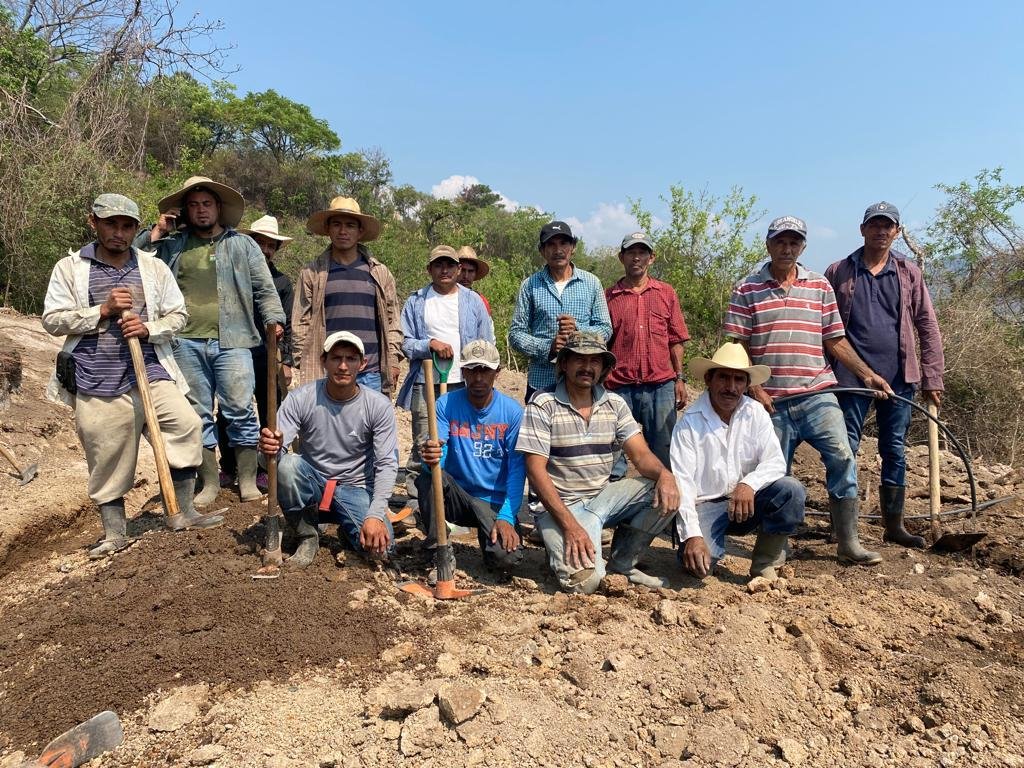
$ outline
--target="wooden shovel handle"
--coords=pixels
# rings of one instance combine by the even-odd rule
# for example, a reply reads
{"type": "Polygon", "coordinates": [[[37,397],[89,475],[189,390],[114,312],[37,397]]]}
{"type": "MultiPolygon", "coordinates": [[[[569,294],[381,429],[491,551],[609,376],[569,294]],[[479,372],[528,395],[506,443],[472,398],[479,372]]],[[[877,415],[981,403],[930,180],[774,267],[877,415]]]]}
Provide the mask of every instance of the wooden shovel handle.
{"type": "MultiPolygon", "coordinates": [[[[273,432],[277,432],[278,380],[279,358],[279,349],[276,336],[277,323],[267,323],[266,330],[267,380],[267,427],[273,432]]],[[[274,517],[278,515],[277,476],[277,456],[266,457],[266,466],[268,481],[268,488],[267,517],[274,517]]]]}
{"type": "MultiPolygon", "coordinates": [[[[930,522],[933,539],[937,540],[941,534],[939,515],[941,504],[940,469],[939,454],[939,431],[937,422],[929,418],[928,425],[929,475],[930,522]]],[[[938,415],[938,407],[933,401],[927,404],[929,414],[935,419],[938,415]]]]}
{"type": "MultiPolygon", "coordinates": [[[[434,527],[437,546],[442,547],[447,546],[447,537],[448,531],[444,507],[442,469],[439,462],[431,467],[434,527]]],[[[433,362],[426,358],[423,362],[424,386],[424,395],[426,403],[428,420],[428,436],[431,441],[438,441],[438,431],[436,413],[436,401],[434,389],[433,362]]]]}

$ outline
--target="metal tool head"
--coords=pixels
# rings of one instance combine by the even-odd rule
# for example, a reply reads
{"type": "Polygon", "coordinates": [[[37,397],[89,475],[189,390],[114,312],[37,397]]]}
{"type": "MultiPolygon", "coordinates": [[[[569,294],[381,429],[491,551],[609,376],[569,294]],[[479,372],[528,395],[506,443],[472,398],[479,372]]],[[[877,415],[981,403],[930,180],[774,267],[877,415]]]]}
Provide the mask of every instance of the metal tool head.
{"type": "Polygon", "coordinates": [[[20,477],[20,486],[23,486],[32,481],[36,477],[38,470],[38,464],[32,464],[21,472],[20,477]]]}
{"type": "Polygon", "coordinates": [[[987,536],[987,532],[965,532],[963,533],[944,533],[933,543],[931,549],[938,552],[953,553],[964,552],[970,550],[973,546],[987,536]]]}
{"type": "Polygon", "coordinates": [[[440,600],[462,599],[487,592],[487,589],[456,589],[454,580],[438,580],[432,589],[418,582],[410,581],[399,584],[399,590],[418,596],[440,600]]]}

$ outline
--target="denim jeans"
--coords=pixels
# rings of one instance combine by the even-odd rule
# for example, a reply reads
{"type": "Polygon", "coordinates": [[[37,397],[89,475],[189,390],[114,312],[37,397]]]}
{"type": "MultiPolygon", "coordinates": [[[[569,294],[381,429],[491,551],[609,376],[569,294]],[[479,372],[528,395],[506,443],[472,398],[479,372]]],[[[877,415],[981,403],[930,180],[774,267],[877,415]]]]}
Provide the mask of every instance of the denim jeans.
{"type": "MultiPolygon", "coordinates": [[[[283,513],[291,520],[296,519],[304,508],[319,506],[326,486],[326,479],[302,457],[296,454],[289,453],[281,456],[278,461],[278,498],[283,513]]],[[[319,523],[337,523],[354,550],[362,551],[359,539],[362,526],[366,519],[371,497],[371,489],[339,484],[335,488],[332,504],[329,512],[319,512],[319,523]]],[[[395,538],[391,523],[385,515],[384,522],[389,534],[389,552],[393,550],[395,538]]]]}
{"type": "Polygon", "coordinates": [[[776,405],[776,410],[771,418],[790,472],[794,453],[800,442],[807,442],[818,451],[825,466],[827,491],[830,497],[840,499],[857,497],[857,469],[855,456],[851,448],[844,417],[835,395],[829,392],[823,392],[776,405]]]}
{"type": "MultiPolygon", "coordinates": [[[[612,391],[624,399],[643,431],[643,435],[650,449],[666,468],[670,468],[669,451],[673,429],[676,422],[675,395],[675,381],[669,381],[661,384],[637,384],[620,387],[612,391]]],[[[624,476],[626,472],[626,456],[620,453],[612,472],[611,479],[616,480],[624,476]]]]}
{"type": "Polygon", "coordinates": [[[741,523],[731,521],[728,516],[728,499],[702,502],[695,505],[702,536],[709,550],[713,564],[725,555],[725,535],[746,535],[759,529],[767,534],[779,534],[792,535],[804,518],[806,492],[802,484],[792,476],[785,476],[764,487],[755,493],[753,515],[741,523]]]}
{"type": "MultiPolygon", "coordinates": [[[[609,483],[599,494],[585,502],[578,502],[568,507],[578,524],[587,532],[595,551],[595,578],[600,579],[606,573],[606,565],[601,556],[601,533],[603,528],[633,529],[653,537],[669,523],[671,517],[662,517],[652,506],[655,485],[652,480],[631,478],[609,483]]],[[[565,561],[565,543],[562,530],[550,513],[545,512],[537,517],[537,524],[542,536],[550,565],[563,589],[573,592],[578,585],[573,576],[578,570],[565,561]]],[[[649,540],[622,537],[627,543],[625,547],[618,547],[613,539],[609,563],[624,561],[637,554],[637,549],[648,546],[649,540]]]]}
{"type": "Polygon", "coordinates": [[[173,353],[189,388],[187,398],[202,421],[202,443],[205,448],[214,450],[218,443],[214,413],[214,395],[219,409],[226,419],[228,440],[231,447],[255,447],[258,441],[259,425],[253,399],[255,382],[252,357],[249,348],[236,348],[221,350],[217,339],[196,339],[178,338],[173,353]]]}
{"type": "MultiPolygon", "coordinates": [[[[406,479],[407,505],[414,509],[418,509],[419,505],[417,485],[417,479],[422,470],[422,461],[419,450],[420,444],[428,439],[428,414],[424,389],[424,385],[420,383],[413,386],[411,393],[411,423],[412,443],[406,467],[406,479]]],[[[452,392],[465,386],[464,382],[448,384],[448,391],[452,392]]],[[[435,400],[440,397],[440,384],[435,384],[435,400]]]]}
{"type": "Polygon", "coordinates": [[[382,384],[381,374],[377,371],[364,372],[357,374],[357,383],[380,393],[382,384]]]}
{"type": "MultiPolygon", "coordinates": [[[[878,452],[882,459],[881,484],[887,486],[906,486],[905,440],[911,419],[912,409],[911,404],[891,399],[881,400],[858,395],[841,393],[836,396],[844,414],[846,427],[852,452],[857,455],[865,420],[873,403],[875,408],[878,437],[878,452]]],[[[916,387],[904,384],[901,388],[894,388],[895,394],[908,399],[913,399],[916,387]]]]}

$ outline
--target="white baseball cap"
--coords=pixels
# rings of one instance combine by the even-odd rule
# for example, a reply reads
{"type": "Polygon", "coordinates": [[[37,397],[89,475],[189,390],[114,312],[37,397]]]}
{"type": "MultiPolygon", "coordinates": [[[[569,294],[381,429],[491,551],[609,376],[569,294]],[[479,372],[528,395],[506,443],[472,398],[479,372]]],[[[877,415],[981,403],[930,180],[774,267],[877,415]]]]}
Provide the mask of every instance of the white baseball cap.
{"type": "Polygon", "coordinates": [[[361,339],[353,333],[346,331],[339,331],[331,334],[325,340],[323,349],[325,353],[329,353],[334,346],[340,343],[346,343],[355,347],[359,352],[361,356],[365,356],[365,350],[364,345],[361,339]]]}

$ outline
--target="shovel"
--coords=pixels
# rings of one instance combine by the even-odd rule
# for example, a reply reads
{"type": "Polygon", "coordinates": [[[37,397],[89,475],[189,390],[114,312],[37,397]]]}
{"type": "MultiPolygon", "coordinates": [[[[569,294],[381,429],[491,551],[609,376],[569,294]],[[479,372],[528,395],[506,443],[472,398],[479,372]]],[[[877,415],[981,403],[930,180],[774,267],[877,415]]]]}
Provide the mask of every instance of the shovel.
{"type": "MultiPolygon", "coordinates": [[[[432,353],[433,367],[437,370],[440,383],[439,390],[441,395],[447,394],[448,388],[448,377],[454,362],[454,358],[443,359],[438,357],[436,353],[432,353]]],[[[424,366],[424,371],[427,369],[424,366]]]]}
{"type": "MultiPolygon", "coordinates": [[[[281,526],[281,518],[277,495],[277,455],[265,458],[268,481],[267,512],[265,518],[266,537],[262,565],[252,577],[254,579],[275,579],[279,577],[283,559],[281,548],[282,537],[281,526]]],[[[266,330],[266,348],[268,365],[267,374],[267,427],[274,433],[277,429],[277,386],[279,362],[275,323],[268,323],[266,330]]]]}
{"type": "Polygon", "coordinates": [[[76,768],[106,752],[113,750],[122,743],[124,734],[118,716],[113,711],[105,711],[67,731],[49,743],[36,760],[22,763],[20,768],[38,768],[42,766],[50,768],[76,768]]]}
{"type": "Polygon", "coordinates": [[[24,486],[36,477],[38,469],[38,464],[33,464],[22,470],[19,466],[14,455],[5,447],[0,444],[0,452],[14,468],[18,476],[20,486],[24,486]]]}
{"type": "MultiPolygon", "coordinates": [[[[939,521],[941,498],[938,439],[939,428],[937,420],[939,407],[933,402],[928,402],[928,412],[931,417],[928,421],[930,499],[930,525],[933,542],[931,548],[938,552],[954,553],[967,551],[988,534],[984,532],[976,532],[950,533],[942,531],[939,521]]],[[[976,521],[975,513],[972,513],[972,521],[976,521]]]]}

